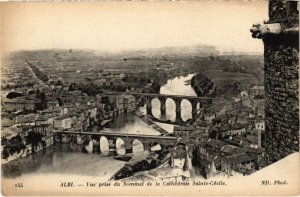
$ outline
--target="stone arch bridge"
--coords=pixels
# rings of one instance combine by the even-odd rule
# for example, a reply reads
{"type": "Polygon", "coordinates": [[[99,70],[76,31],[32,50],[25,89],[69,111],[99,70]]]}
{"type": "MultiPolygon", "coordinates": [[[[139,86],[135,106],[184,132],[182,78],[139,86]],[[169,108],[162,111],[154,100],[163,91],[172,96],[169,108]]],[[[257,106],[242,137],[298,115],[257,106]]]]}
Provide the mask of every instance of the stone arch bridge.
{"type": "MultiPolygon", "coordinates": [[[[181,101],[185,100],[189,101],[192,107],[192,117],[194,118],[197,114],[198,113],[197,106],[199,102],[200,108],[204,108],[212,103],[213,99],[214,98],[206,97],[189,96],[181,95],[174,95],[160,94],[140,93],[124,93],[124,94],[128,95],[132,95],[137,98],[142,99],[146,105],[147,113],[147,114],[152,116],[153,117],[154,117],[152,113],[152,105],[151,103],[153,99],[157,98],[160,102],[160,107],[161,115],[165,115],[166,113],[166,100],[169,99],[173,100],[175,104],[176,118],[176,123],[184,123],[184,122],[181,117],[181,109],[182,111],[181,105],[181,101]]],[[[120,95],[123,93],[116,92],[107,92],[103,94],[100,95],[103,96],[113,96],[120,95]]],[[[158,121],[162,122],[162,119],[158,121]]],[[[164,122],[167,123],[169,122],[164,122]]]]}
{"type": "Polygon", "coordinates": [[[89,132],[69,131],[55,131],[55,135],[59,137],[60,139],[64,138],[73,137],[94,136],[95,136],[99,137],[99,141],[101,137],[106,137],[109,143],[110,148],[111,148],[115,149],[117,140],[120,139],[125,142],[125,147],[126,153],[131,153],[133,149],[133,142],[137,140],[141,142],[144,148],[144,150],[151,150],[152,145],[159,145],[162,149],[175,146],[179,140],[177,137],[171,136],[150,135],[136,134],[113,133],[103,132],[89,132]]]}

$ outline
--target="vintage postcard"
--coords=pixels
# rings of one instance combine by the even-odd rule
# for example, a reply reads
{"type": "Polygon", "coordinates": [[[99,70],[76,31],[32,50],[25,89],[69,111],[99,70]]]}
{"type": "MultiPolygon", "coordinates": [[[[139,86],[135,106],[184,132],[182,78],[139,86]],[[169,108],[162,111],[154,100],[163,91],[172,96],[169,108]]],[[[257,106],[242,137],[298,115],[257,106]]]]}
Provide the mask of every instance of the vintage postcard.
{"type": "Polygon", "coordinates": [[[66,196],[135,195],[178,196],[275,195],[295,196],[300,195],[299,109],[299,1],[277,0],[205,0],[201,1],[160,1],[6,2],[0,3],[1,50],[1,191],[3,196],[66,196]]]}

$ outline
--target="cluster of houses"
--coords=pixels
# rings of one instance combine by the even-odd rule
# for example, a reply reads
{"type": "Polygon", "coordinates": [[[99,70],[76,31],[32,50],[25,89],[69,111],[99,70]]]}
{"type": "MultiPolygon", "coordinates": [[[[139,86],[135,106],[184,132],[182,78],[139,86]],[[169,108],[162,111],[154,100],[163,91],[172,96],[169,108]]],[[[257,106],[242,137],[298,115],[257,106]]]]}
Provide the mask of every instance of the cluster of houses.
{"type": "Polygon", "coordinates": [[[122,78],[126,77],[124,73],[108,72],[100,72],[97,77],[97,79],[95,79],[94,83],[96,83],[96,84],[104,86],[114,84],[118,84],[122,83],[122,78]]]}
{"type": "Polygon", "coordinates": [[[201,175],[207,178],[215,176],[218,174],[225,174],[230,177],[238,174],[243,175],[248,175],[258,170],[262,167],[263,163],[264,154],[263,149],[255,146],[255,142],[251,140],[244,138],[241,136],[234,136],[236,137],[231,137],[225,140],[220,140],[208,138],[204,138],[200,140],[197,144],[194,149],[193,156],[193,164],[197,175],[201,175]]]}
{"type": "Polygon", "coordinates": [[[184,139],[187,143],[194,144],[193,160],[193,164],[197,173],[207,178],[222,173],[228,174],[230,176],[237,174],[247,175],[264,166],[264,150],[262,146],[262,138],[265,129],[264,114],[264,101],[263,97],[264,93],[262,86],[254,86],[247,92],[244,90],[238,98],[222,99],[216,101],[208,108],[203,110],[199,117],[191,124],[184,126],[174,126],[174,135],[184,139]],[[250,105],[244,103],[245,99],[251,99],[250,105]]]}
{"type": "MultiPolygon", "coordinates": [[[[11,63],[9,67],[5,67],[1,68],[3,73],[2,72],[1,87],[2,88],[1,95],[1,100],[2,112],[6,113],[7,112],[11,112],[18,113],[24,111],[28,112],[32,112],[41,107],[42,103],[40,98],[38,98],[36,93],[43,89],[47,89],[49,87],[45,83],[38,79],[37,77],[30,67],[26,63],[22,64],[15,64],[11,63]],[[17,96],[14,98],[7,98],[8,93],[20,94],[25,96],[17,96]]],[[[49,105],[56,104],[49,101],[49,105]]]]}
{"type": "Polygon", "coordinates": [[[53,90],[61,90],[66,91],[68,90],[70,86],[69,85],[74,82],[74,78],[76,78],[76,83],[86,85],[92,83],[103,88],[103,89],[107,89],[107,87],[113,87],[117,86],[128,87],[128,83],[127,85],[122,79],[126,76],[125,75],[124,73],[120,73],[116,71],[100,71],[92,70],[90,71],[86,70],[84,71],[78,70],[74,73],[70,74],[70,72],[67,72],[65,78],[61,77],[61,72],[60,75],[51,72],[49,75],[49,79],[47,83],[53,90]]]}
{"type": "Polygon", "coordinates": [[[37,84],[37,82],[31,75],[30,70],[23,66],[25,65],[12,64],[8,67],[9,66],[5,67],[6,66],[1,67],[1,90],[18,89],[24,87],[28,87],[37,84]]]}
{"type": "MultiPolygon", "coordinates": [[[[42,145],[34,151],[37,151],[53,144],[53,135],[55,131],[75,131],[82,132],[91,131],[96,132],[102,129],[106,123],[113,119],[114,115],[121,113],[131,112],[136,109],[136,101],[134,96],[125,94],[105,95],[98,95],[96,97],[90,97],[78,91],[61,91],[58,95],[54,95],[51,93],[46,93],[47,107],[42,110],[36,110],[35,107],[38,100],[30,99],[27,100],[22,97],[12,98],[14,99],[4,98],[2,101],[2,123],[1,127],[2,133],[2,138],[6,143],[2,144],[2,151],[11,149],[12,144],[9,142],[16,136],[20,136],[22,140],[18,142],[24,145],[28,145],[27,137],[30,133],[34,133],[40,136],[39,140],[42,142],[38,146],[42,145]],[[53,99],[57,96],[60,99],[53,99]]],[[[4,159],[9,160],[9,156],[15,155],[12,152],[4,159]]]]}
{"type": "MultiPolygon", "coordinates": [[[[126,112],[132,112],[136,107],[136,101],[134,96],[126,94],[112,95],[99,95],[92,97],[78,90],[70,88],[65,77],[52,74],[47,82],[40,81],[27,63],[23,65],[16,65],[12,68],[2,68],[4,78],[0,80],[5,84],[10,84],[6,87],[7,91],[1,96],[1,114],[2,122],[1,126],[2,134],[2,154],[2,158],[7,162],[29,153],[38,151],[53,144],[53,135],[54,131],[78,131],[82,132],[89,131],[100,131],[106,123],[112,120],[114,115],[126,112]],[[28,138],[32,137],[40,142],[33,147],[29,144],[28,138]],[[12,92],[17,95],[12,98],[6,95],[12,92]],[[24,79],[23,82],[17,79],[20,78],[24,79]],[[26,154],[24,153],[23,149],[26,149],[26,154]]],[[[115,82],[120,83],[124,75],[117,72],[102,72],[86,71],[83,76],[80,71],[76,71],[77,74],[89,79],[95,77],[101,80],[101,85],[106,84],[111,85],[111,82],[115,82]]],[[[47,66],[42,70],[47,72],[47,66]]]]}
{"type": "Polygon", "coordinates": [[[40,101],[39,99],[31,98],[22,97],[19,97],[11,99],[6,98],[2,99],[2,103],[3,105],[2,110],[7,111],[15,111],[13,112],[22,111],[33,111],[37,105],[38,105],[40,101]]]}
{"type": "MultiPolygon", "coordinates": [[[[179,144],[171,150],[167,152],[153,152],[145,151],[138,154],[144,155],[142,160],[134,159],[129,161],[125,166],[125,170],[121,168],[122,175],[121,172],[117,178],[122,178],[123,181],[147,180],[150,181],[184,181],[188,179],[192,176],[191,170],[192,170],[191,156],[188,146],[181,144],[179,144]],[[155,163],[154,167],[149,167],[149,168],[141,171],[145,166],[149,166],[149,162],[151,166],[151,164],[155,163]],[[141,165],[144,167],[135,168],[135,165],[141,165]],[[134,171],[137,169],[138,171],[131,174],[127,172],[134,171]]],[[[114,178],[116,179],[116,175],[114,178]]]]}
{"type": "Polygon", "coordinates": [[[264,90],[264,86],[252,86],[254,87],[250,88],[248,92],[246,91],[242,91],[240,96],[239,98],[243,106],[253,109],[257,114],[263,117],[264,117],[265,105],[264,106],[265,101],[264,96],[265,95],[264,90]]]}

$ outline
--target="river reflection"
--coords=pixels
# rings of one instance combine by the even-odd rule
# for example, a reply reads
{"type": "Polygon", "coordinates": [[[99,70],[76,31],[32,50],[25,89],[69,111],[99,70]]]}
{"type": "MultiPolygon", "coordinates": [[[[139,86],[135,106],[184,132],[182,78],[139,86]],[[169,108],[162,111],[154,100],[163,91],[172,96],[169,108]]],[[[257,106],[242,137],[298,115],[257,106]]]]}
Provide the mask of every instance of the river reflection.
{"type": "Polygon", "coordinates": [[[115,117],[113,121],[108,124],[107,128],[103,128],[105,129],[102,131],[113,132],[123,133],[132,134],[142,134],[157,135],[161,134],[159,132],[145,123],[140,119],[133,113],[122,113],[115,117]]]}
{"type": "Polygon", "coordinates": [[[2,166],[2,176],[9,178],[14,178],[22,176],[23,177],[30,174],[70,174],[88,176],[109,176],[123,166],[124,162],[116,160],[112,157],[108,157],[108,156],[97,153],[93,154],[88,154],[82,149],[82,145],[78,145],[73,143],[68,143],[64,144],[58,144],[45,150],[29,156],[25,158],[18,159],[11,162],[2,166]]]}

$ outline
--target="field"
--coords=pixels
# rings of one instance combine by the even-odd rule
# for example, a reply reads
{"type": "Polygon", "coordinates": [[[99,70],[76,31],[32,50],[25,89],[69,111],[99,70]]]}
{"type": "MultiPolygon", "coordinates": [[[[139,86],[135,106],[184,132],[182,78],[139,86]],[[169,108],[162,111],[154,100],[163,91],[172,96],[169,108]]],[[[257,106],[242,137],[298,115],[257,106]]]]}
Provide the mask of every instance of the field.
{"type": "Polygon", "coordinates": [[[168,78],[184,75],[191,73],[203,73],[213,81],[216,86],[222,87],[228,83],[232,83],[236,82],[240,83],[243,88],[249,88],[250,86],[263,84],[263,55],[239,55],[235,54],[229,55],[219,55],[218,51],[210,47],[210,53],[206,52],[205,47],[199,47],[199,50],[192,50],[189,48],[183,48],[175,49],[169,48],[155,49],[148,51],[129,51],[117,53],[97,52],[91,50],[87,51],[81,50],[56,50],[56,49],[29,51],[22,51],[16,52],[11,55],[11,63],[16,63],[20,64],[27,61],[31,62],[51,79],[62,79],[67,83],[77,82],[85,84],[97,79],[100,72],[127,73],[134,78],[138,75],[149,77],[153,79],[157,79],[159,83],[165,83],[168,78]]]}
{"type": "Polygon", "coordinates": [[[246,86],[250,84],[256,85],[254,84],[260,84],[258,79],[252,74],[248,73],[232,72],[223,72],[219,70],[209,70],[204,72],[204,74],[208,76],[217,86],[222,84],[225,81],[233,81],[240,82],[242,86],[246,86]]]}

